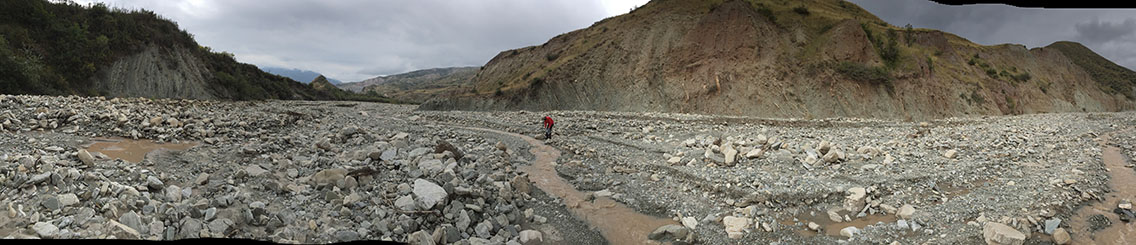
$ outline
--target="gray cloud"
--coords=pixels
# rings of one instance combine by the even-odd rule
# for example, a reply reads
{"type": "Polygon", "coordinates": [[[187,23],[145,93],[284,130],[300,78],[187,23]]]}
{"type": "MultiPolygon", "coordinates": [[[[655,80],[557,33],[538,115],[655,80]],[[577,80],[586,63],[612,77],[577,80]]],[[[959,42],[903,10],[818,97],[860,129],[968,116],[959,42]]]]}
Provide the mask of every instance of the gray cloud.
{"type": "Polygon", "coordinates": [[[1122,38],[1130,36],[1136,31],[1136,19],[1130,18],[1118,23],[1102,22],[1098,19],[1086,22],[1076,24],[1075,28],[1080,37],[1085,40],[1095,43],[1103,43],[1113,41],[1117,41],[1122,38]]]}
{"type": "Polygon", "coordinates": [[[149,9],[179,23],[180,27],[194,34],[200,44],[236,54],[237,60],[258,65],[313,70],[344,81],[356,81],[376,76],[437,67],[482,65],[500,51],[543,43],[555,35],[586,27],[609,15],[600,0],[583,1],[575,0],[487,0],[475,1],[453,0],[348,0],[326,1],[296,0],[258,1],[248,0],[189,0],[167,1],[135,0],[87,0],[105,2],[112,6],[149,9]]]}

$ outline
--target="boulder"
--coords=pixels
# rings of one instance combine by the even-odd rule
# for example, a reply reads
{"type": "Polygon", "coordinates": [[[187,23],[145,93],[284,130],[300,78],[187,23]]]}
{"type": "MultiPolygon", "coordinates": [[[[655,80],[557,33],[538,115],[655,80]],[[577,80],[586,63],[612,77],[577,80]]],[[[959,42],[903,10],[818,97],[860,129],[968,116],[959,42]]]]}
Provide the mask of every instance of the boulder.
{"type": "Polygon", "coordinates": [[[437,204],[441,203],[444,204],[445,199],[448,194],[442,187],[434,183],[424,179],[415,179],[413,187],[413,192],[417,199],[419,206],[424,209],[431,209],[437,204]]]}
{"type": "Polygon", "coordinates": [[[1026,238],[1025,234],[1011,227],[1001,223],[989,222],[983,226],[983,236],[986,243],[993,245],[1019,245],[1023,244],[1026,238]]]}

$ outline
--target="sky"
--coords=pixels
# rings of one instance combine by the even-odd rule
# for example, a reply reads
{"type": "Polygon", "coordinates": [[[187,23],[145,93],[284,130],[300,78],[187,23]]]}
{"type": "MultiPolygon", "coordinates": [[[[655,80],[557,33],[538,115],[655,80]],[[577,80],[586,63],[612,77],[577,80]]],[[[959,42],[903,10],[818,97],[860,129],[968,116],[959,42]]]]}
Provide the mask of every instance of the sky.
{"type": "MultiPolygon", "coordinates": [[[[347,82],[429,68],[482,65],[501,51],[542,44],[556,35],[587,27],[605,18],[625,13],[637,6],[645,4],[646,0],[278,0],[74,0],[82,5],[100,1],[116,8],[151,10],[177,23],[195,37],[199,44],[235,54],[238,61],[265,67],[311,70],[347,82]]],[[[1000,5],[947,6],[924,0],[850,0],[893,25],[900,26],[910,23],[915,27],[937,29],[953,33],[980,44],[1019,43],[1030,48],[1044,46],[1059,40],[1078,41],[1120,65],[1136,68],[1136,10],[1031,9],[1000,5]]]]}

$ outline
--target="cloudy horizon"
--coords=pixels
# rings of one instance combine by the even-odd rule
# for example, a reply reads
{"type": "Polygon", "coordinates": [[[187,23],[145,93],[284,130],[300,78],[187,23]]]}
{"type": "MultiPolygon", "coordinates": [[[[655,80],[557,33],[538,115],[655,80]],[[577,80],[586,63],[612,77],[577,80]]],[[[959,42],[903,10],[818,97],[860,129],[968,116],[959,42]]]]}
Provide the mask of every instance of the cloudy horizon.
{"type": "MultiPolygon", "coordinates": [[[[481,66],[501,51],[542,44],[556,35],[587,27],[605,18],[625,13],[648,0],[593,0],[583,1],[561,0],[534,1],[514,0],[459,1],[427,0],[410,1],[368,0],[322,1],[282,0],[269,2],[245,0],[75,0],[82,5],[101,1],[112,7],[128,9],[147,9],[175,22],[194,36],[200,45],[235,54],[238,61],[259,66],[315,71],[328,77],[348,82],[430,68],[466,66],[481,66]]],[[[943,30],[984,45],[1015,43],[1033,48],[1064,40],[1079,42],[1112,61],[1130,69],[1136,66],[1136,17],[1135,10],[1036,9],[997,5],[946,6],[929,1],[869,0],[850,0],[891,24],[901,26],[909,23],[916,27],[943,30]]]]}

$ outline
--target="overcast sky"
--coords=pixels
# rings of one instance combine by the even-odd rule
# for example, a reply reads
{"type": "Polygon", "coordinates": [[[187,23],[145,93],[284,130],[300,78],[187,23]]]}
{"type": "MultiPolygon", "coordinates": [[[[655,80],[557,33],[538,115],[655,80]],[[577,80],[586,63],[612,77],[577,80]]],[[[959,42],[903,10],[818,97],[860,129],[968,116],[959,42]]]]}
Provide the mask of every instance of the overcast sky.
{"type": "MultiPolygon", "coordinates": [[[[217,50],[234,53],[239,61],[257,65],[310,70],[347,82],[427,68],[482,65],[501,51],[544,43],[555,35],[586,27],[604,18],[624,13],[648,0],[272,0],[75,0],[80,3],[104,2],[111,6],[130,9],[145,8],[174,21],[194,35],[199,43],[217,50]]],[[[948,6],[921,0],[850,0],[894,25],[901,26],[909,23],[916,27],[939,29],[956,34],[981,44],[1020,43],[1030,48],[1047,45],[1057,40],[1070,40],[1080,42],[1115,62],[1131,68],[1136,66],[1136,10],[1088,10],[1026,9],[1000,5],[948,6]]]]}

